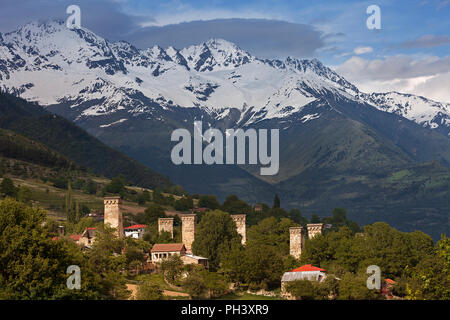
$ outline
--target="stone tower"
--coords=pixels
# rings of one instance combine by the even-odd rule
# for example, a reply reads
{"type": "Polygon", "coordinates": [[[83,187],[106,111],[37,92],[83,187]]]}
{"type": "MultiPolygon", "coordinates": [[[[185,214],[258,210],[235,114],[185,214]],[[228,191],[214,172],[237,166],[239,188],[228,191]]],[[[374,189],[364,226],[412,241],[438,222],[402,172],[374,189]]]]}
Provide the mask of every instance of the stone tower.
{"type": "Polygon", "coordinates": [[[318,234],[322,234],[323,229],[324,225],[323,223],[318,223],[314,224],[307,224],[308,234],[308,238],[311,239],[318,234]]]}
{"type": "Polygon", "coordinates": [[[120,207],[121,201],[120,197],[104,197],[104,225],[109,224],[113,228],[117,228],[117,235],[122,238],[123,235],[123,225],[122,212],[120,211],[120,207]]]}
{"type": "Polygon", "coordinates": [[[231,215],[232,218],[236,225],[238,234],[240,234],[242,238],[242,241],[241,239],[243,246],[246,242],[246,215],[244,214],[238,214],[236,215],[231,215]]]}
{"type": "Polygon", "coordinates": [[[302,227],[291,227],[290,229],[289,227],[290,237],[290,255],[291,255],[297,259],[299,258],[304,248],[305,240],[305,235],[304,228],[302,227]]]}
{"type": "Polygon", "coordinates": [[[172,240],[173,238],[173,226],[174,218],[159,218],[158,221],[158,232],[161,233],[162,231],[169,232],[171,235],[172,240]]]}
{"type": "Polygon", "coordinates": [[[185,245],[187,252],[192,252],[192,242],[193,244],[195,238],[196,224],[196,218],[197,218],[196,214],[185,214],[181,216],[182,224],[182,243],[185,245]]]}

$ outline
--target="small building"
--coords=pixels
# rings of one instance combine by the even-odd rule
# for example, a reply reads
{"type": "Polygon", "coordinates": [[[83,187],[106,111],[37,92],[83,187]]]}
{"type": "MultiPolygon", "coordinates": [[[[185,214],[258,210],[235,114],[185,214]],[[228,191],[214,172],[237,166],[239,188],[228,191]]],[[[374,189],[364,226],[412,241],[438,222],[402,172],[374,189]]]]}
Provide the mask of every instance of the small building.
{"type": "Polygon", "coordinates": [[[126,237],[130,237],[138,239],[141,239],[146,231],[147,225],[143,224],[138,224],[134,225],[127,227],[124,228],[124,233],[126,237]]]}
{"type": "Polygon", "coordinates": [[[292,299],[292,297],[286,290],[286,284],[289,282],[299,280],[306,280],[313,281],[322,282],[327,276],[324,269],[313,266],[310,264],[304,265],[298,268],[296,268],[284,273],[281,280],[281,295],[289,299],[292,299]]]}
{"type": "Polygon", "coordinates": [[[381,293],[385,298],[389,300],[394,298],[394,296],[392,292],[393,286],[395,286],[397,284],[394,280],[387,278],[383,281],[381,288],[381,293]]]}
{"type": "Polygon", "coordinates": [[[183,243],[177,243],[175,244],[172,243],[168,244],[156,244],[152,247],[151,252],[151,260],[153,263],[157,263],[171,256],[176,254],[180,256],[182,256],[186,254],[186,248],[183,243]]]}
{"type": "Polygon", "coordinates": [[[202,265],[207,269],[209,268],[209,264],[208,259],[204,257],[198,256],[191,254],[186,254],[181,256],[181,260],[182,260],[184,264],[189,264],[202,265]]]}
{"type": "Polygon", "coordinates": [[[205,207],[196,207],[198,208],[194,208],[190,211],[192,211],[192,213],[199,213],[208,211],[209,209],[205,207]]]}
{"type": "MultiPolygon", "coordinates": [[[[98,228],[92,227],[91,228],[87,228],[82,234],[76,234],[68,235],[67,238],[72,240],[76,243],[85,247],[91,247],[95,240],[97,229],[98,228]]],[[[52,238],[53,241],[55,241],[63,237],[61,236],[57,236],[52,238]]]]}
{"type": "Polygon", "coordinates": [[[78,240],[77,243],[82,245],[86,247],[91,247],[95,240],[96,236],[97,228],[93,227],[86,229],[78,240]]]}

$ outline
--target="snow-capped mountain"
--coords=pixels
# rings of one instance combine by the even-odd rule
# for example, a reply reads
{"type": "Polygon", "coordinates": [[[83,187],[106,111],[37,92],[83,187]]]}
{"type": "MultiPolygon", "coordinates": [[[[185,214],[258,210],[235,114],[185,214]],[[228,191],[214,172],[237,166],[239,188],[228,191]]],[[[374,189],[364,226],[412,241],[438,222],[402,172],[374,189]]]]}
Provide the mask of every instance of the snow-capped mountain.
{"type": "Polygon", "coordinates": [[[108,145],[123,152],[182,186],[190,193],[215,194],[221,200],[232,193],[250,202],[270,202],[274,193],[280,194],[286,207],[300,208],[307,216],[313,213],[328,214],[335,207],[344,207],[360,224],[382,220],[398,224],[399,220],[405,221],[401,226],[405,231],[424,224],[438,234],[447,228],[450,155],[450,105],[429,100],[423,97],[398,93],[365,93],[316,59],[304,60],[289,58],[282,60],[260,59],[225,40],[215,39],[183,49],[154,47],[141,50],[124,41],[112,43],[84,28],[69,30],[63,22],[30,23],[15,31],[0,35],[0,89],[37,103],[71,120],[108,145]],[[206,125],[221,128],[280,128],[279,173],[273,176],[259,176],[259,165],[174,165],[170,158],[172,146],[171,133],[176,128],[193,129],[193,121],[201,119],[206,125]],[[424,217],[424,207],[429,209],[424,217]]]}
{"type": "Polygon", "coordinates": [[[360,95],[366,102],[380,110],[400,115],[421,125],[433,129],[439,128],[443,131],[449,128],[450,124],[450,104],[447,104],[433,101],[424,97],[410,94],[404,94],[396,92],[390,92],[386,93],[382,93],[362,94],[360,95]]]}
{"type": "MultiPolygon", "coordinates": [[[[269,119],[288,117],[299,112],[312,103],[320,100],[329,95],[366,103],[380,110],[400,115],[432,129],[439,129],[447,135],[450,131],[450,105],[432,101],[422,97],[397,93],[362,93],[353,85],[317,60],[301,60],[289,57],[283,61],[258,59],[234,44],[222,39],[212,39],[204,43],[179,50],[171,47],[165,49],[158,46],[141,50],[126,42],[110,42],[85,29],[68,29],[62,21],[32,22],[15,31],[0,35],[0,88],[45,106],[59,105],[63,104],[77,109],[76,121],[86,117],[106,115],[125,110],[131,116],[146,114],[150,117],[155,114],[155,104],[166,111],[176,107],[189,108],[200,108],[216,119],[225,118],[233,108],[240,113],[236,125],[243,126],[269,119]]],[[[311,113],[315,115],[312,119],[319,117],[320,113],[311,113]]]]}

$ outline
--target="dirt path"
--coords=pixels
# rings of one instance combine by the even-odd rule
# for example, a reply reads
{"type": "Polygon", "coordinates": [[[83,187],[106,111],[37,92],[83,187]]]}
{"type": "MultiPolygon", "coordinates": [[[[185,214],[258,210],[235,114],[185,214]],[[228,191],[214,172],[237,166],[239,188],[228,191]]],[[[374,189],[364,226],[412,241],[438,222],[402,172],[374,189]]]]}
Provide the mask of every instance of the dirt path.
{"type": "MultiPolygon", "coordinates": [[[[169,297],[184,297],[189,298],[189,294],[185,293],[167,290],[163,290],[163,295],[169,297]]],[[[134,300],[136,296],[137,289],[137,285],[133,284],[127,284],[127,289],[132,291],[132,293],[129,299],[130,300],[134,300]]]]}
{"type": "Polygon", "coordinates": [[[165,290],[164,289],[163,294],[166,296],[172,296],[176,297],[177,295],[177,297],[181,296],[189,298],[189,294],[180,292],[165,290]]]}
{"type": "Polygon", "coordinates": [[[129,300],[134,300],[136,296],[137,290],[137,285],[133,284],[126,284],[128,290],[131,290],[132,292],[131,297],[130,295],[129,300]]]}

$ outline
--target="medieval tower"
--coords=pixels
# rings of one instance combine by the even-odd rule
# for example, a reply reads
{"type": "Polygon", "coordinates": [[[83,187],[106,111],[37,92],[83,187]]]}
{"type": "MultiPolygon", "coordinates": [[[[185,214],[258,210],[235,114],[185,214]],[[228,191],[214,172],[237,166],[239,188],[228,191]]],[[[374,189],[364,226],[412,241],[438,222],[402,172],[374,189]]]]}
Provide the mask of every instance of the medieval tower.
{"type": "Polygon", "coordinates": [[[246,242],[246,215],[244,214],[238,214],[236,215],[231,215],[232,218],[236,225],[238,234],[240,234],[242,238],[242,241],[241,239],[243,246],[246,242]]]}
{"type": "Polygon", "coordinates": [[[161,233],[162,231],[169,232],[171,235],[172,240],[173,238],[173,226],[174,218],[159,218],[158,221],[158,232],[161,233]]]}
{"type": "Polygon", "coordinates": [[[122,212],[120,211],[121,197],[104,197],[104,225],[109,224],[113,228],[117,229],[117,235],[122,238],[123,235],[123,225],[122,212]]]}
{"type": "Polygon", "coordinates": [[[195,238],[196,224],[196,218],[197,218],[196,214],[185,214],[181,216],[182,224],[182,243],[185,245],[187,252],[192,252],[192,242],[193,244],[195,238]]]}
{"type": "Polygon", "coordinates": [[[307,224],[308,234],[308,238],[311,239],[318,234],[322,234],[323,229],[324,225],[323,223],[318,223],[314,224],[307,224]]]}
{"type": "Polygon", "coordinates": [[[290,237],[290,255],[291,255],[297,259],[299,258],[304,248],[305,242],[305,235],[304,228],[302,227],[291,227],[290,229],[289,227],[290,237]]]}

